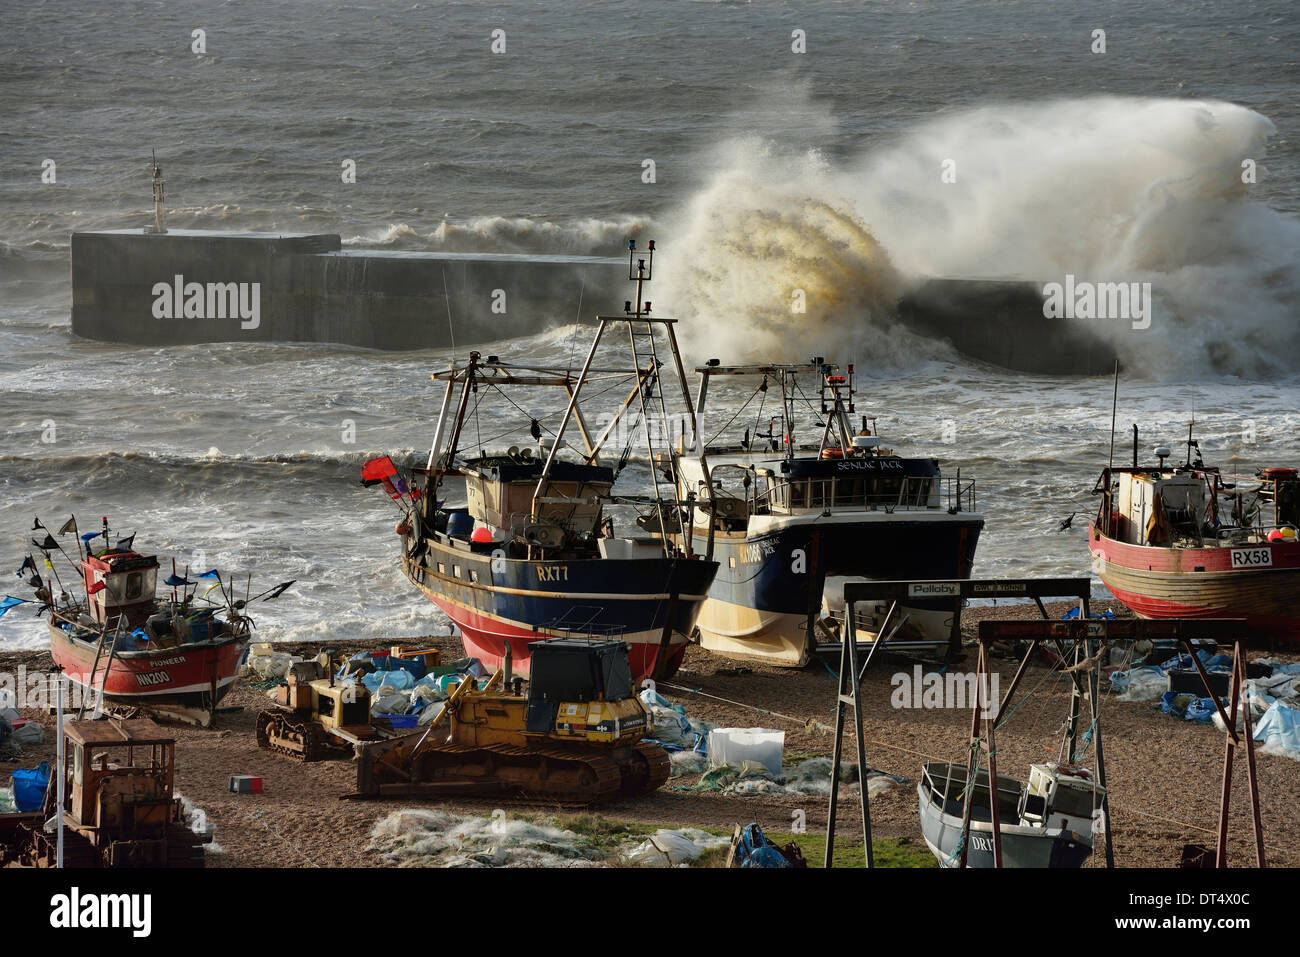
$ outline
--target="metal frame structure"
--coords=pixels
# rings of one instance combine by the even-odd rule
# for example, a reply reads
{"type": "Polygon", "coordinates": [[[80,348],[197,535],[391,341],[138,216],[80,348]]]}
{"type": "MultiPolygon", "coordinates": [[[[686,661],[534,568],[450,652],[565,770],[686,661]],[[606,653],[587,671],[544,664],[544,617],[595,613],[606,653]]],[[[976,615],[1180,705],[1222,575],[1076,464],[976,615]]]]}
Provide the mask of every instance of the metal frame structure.
{"type": "MultiPolygon", "coordinates": [[[[1074,642],[1076,650],[1086,646],[1091,656],[1098,641],[1175,640],[1188,652],[1206,692],[1226,726],[1225,753],[1215,867],[1227,867],[1227,843],[1234,749],[1242,746],[1244,737],[1257,866],[1266,867],[1256,770],[1252,722],[1243,694],[1246,666],[1241,635],[1246,632],[1245,619],[1119,619],[1109,620],[1037,621],[981,621],[979,627],[979,673],[976,687],[981,687],[988,669],[988,646],[995,641],[1026,641],[1030,644],[994,719],[985,718],[986,734],[979,735],[980,707],[977,699],[972,724],[969,776],[973,774],[976,747],[988,753],[990,782],[997,782],[995,725],[1006,711],[1037,645],[1048,640],[1062,648],[1067,641],[1074,642]],[[1233,663],[1228,713],[1213,688],[1208,674],[1196,654],[1194,640],[1233,640],[1233,663]],[[1236,733],[1237,706],[1242,705],[1243,734],[1236,733]]],[[[1001,867],[1001,836],[995,783],[990,785],[994,867],[1001,867]]],[[[964,814],[962,866],[966,866],[966,848],[969,837],[971,796],[969,787],[964,814]]],[[[1104,786],[1100,720],[1094,729],[1100,785],[1104,786]]],[[[1109,799],[1103,801],[1109,866],[1114,866],[1111,849],[1109,799]]],[[[1095,704],[1098,679],[1096,667],[1089,670],[1091,699],[1095,704]]]]}
{"type": "MultiPolygon", "coordinates": [[[[870,800],[865,776],[866,768],[860,704],[860,683],[878,650],[887,645],[905,651],[914,643],[889,643],[887,627],[901,600],[952,597],[958,604],[949,651],[960,651],[960,603],[969,598],[1031,597],[1042,614],[1043,622],[1027,622],[1031,625],[1052,624],[1042,598],[1070,596],[1078,599],[1081,617],[1087,620],[1091,587],[1090,578],[1025,579],[982,579],[852,582],[844,586],[846,629],[840,648],[840,667],[837,692],[835,737],[824,865],[829,868],[832,862],[846,706],[853,708],[860,778],[860,799],[867,867],[874,867],[870,820],[870,800]],[[878,631],[878,638],[867,645],[868,657],[859,670],[857,663],[859,648],[856,632],[856,606],[859,602],[887,599],[891,602],[878,631]]],[[[1086,691],[1081,678],[1073,671],[1074,688],[1067,734],[1067,752],[1070,762],[1074,760],[1080,700],[1088,696],[1095,718],[1096,684],[1095,671],[1086,691]]],[[[1098,720],[1094,737],[1097,751],[1098,783],[1105,787],[1105,767],[1098,720]]],[[[981,714],[980,693],[985,661],[984,644],[980,647],[981,674],[977,682],[975,721],[981,714]]],[[[1104,804],[1108,867],[1113,866],[1108,802],[1104,804]]],[[[1017,682],[1028,663],[1028,654],[1017,673],[1017,682]]]]}

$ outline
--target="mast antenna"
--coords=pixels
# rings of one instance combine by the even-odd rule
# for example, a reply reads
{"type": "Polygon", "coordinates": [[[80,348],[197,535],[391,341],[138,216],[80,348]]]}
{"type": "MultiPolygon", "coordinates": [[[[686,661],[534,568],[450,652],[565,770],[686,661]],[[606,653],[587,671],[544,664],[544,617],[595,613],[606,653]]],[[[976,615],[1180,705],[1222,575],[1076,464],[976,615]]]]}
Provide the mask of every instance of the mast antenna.
{"type": "Polygon", "coordinates": [[[161,167],[157,164],[156,151],[151,151],[152,157],[151,168],[154,211],[154,226],[152,231],[157,234],[162,234],[167,232],[164,222],[165,216],[164,210],[165,184],[161,167]]]}

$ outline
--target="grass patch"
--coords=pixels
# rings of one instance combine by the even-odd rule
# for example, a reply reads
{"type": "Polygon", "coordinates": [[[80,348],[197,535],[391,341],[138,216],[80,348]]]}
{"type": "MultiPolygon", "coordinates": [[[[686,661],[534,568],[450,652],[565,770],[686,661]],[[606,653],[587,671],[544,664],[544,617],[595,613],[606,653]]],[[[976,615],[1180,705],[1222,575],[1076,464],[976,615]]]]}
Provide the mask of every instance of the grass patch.
{"type": "MultiPolygon", "coordinates": [[[[607,818],[593,812],[570,815],[511,812],[506,817],[569,830],[606,852],[613,852],[648,838],[661,829],[672,830],[670,826],[607,818]]],[[[938,862],[923,841],[908,837],[877,839],[873,841],[874,863],[877,868],[938,868],[938,862]]],[[[825,848],[825,833],[794,834],[774,831],[764,831],[770,842],[780,846],[793,842],[798,846],[809,867],[823,867],[825,848]]],[[[864,868],[865,862],[862,842],[840,838],[836,841],[832,866],[839,868],[864,868]]],[[[704,851],[692,866],[698,868],[723,868],[730,848],[723,846],[704,851]]],[[[704,827],[698,829],[730,839],[731,828],[704,827]]]]}
{"type": "MultiPolygon", "coordinates": [[[[909,837],[873,839],[874,864],[878,868],[938,868],[938,862],[924,843],[909,837]]],[[[826,843],[824,833],[787,834],[776,832],[765,832],[772,843],[782,846],[792,841],[796,844],[810,867],[823,867],[826,843]]],[[[832,857],[832,865],[837,868],[865,868],[865,856],[862,842],[837,838],[832,857]]]]}

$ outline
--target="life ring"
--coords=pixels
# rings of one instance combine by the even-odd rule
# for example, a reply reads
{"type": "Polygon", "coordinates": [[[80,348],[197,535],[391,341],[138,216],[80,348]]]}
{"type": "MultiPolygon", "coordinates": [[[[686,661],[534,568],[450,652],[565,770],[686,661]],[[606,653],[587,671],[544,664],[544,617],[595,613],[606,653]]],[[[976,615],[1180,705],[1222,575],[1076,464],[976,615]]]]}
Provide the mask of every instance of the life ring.
{"type": "Polygon", "coordinates": [[[821,454],[821,458],[826,459],[842,459],[844,454],[842,449],[838,447],[827,447],[822,449],[821,454]]]}

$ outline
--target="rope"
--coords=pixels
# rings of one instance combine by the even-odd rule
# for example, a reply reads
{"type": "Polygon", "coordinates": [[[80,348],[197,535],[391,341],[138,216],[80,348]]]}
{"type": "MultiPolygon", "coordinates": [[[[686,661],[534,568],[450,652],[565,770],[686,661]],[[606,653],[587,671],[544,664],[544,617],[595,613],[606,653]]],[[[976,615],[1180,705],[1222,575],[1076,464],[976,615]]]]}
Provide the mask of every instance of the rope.
{"type": "Polygon", "coordinates": [[[252,813],[253,821],[265,830],[275,836],[284,844],[293,850],[309,864],[313,867],[321,867],[304,853],[294,844],[288,840],[276,829],[260,819],[265,812],[262,808],[252,813]]]}
{"type": "Polygon", "coordinates": [[[724,698],[704,692],[698,689],[693,689],[667,682],[658,682],[662,686],[667,687],[745,708],[762,714],[771,715],[807,727],[810,722],[806,719],[801,719],[746,703],[724,698]]]}
{"type": "Polygon", "coordinates": [[[761,389],[756,388],[736,412],[705,444],[707,446],[711,444],[736,421],[752,401],[754,397],[760,393],[761,389]]]}

